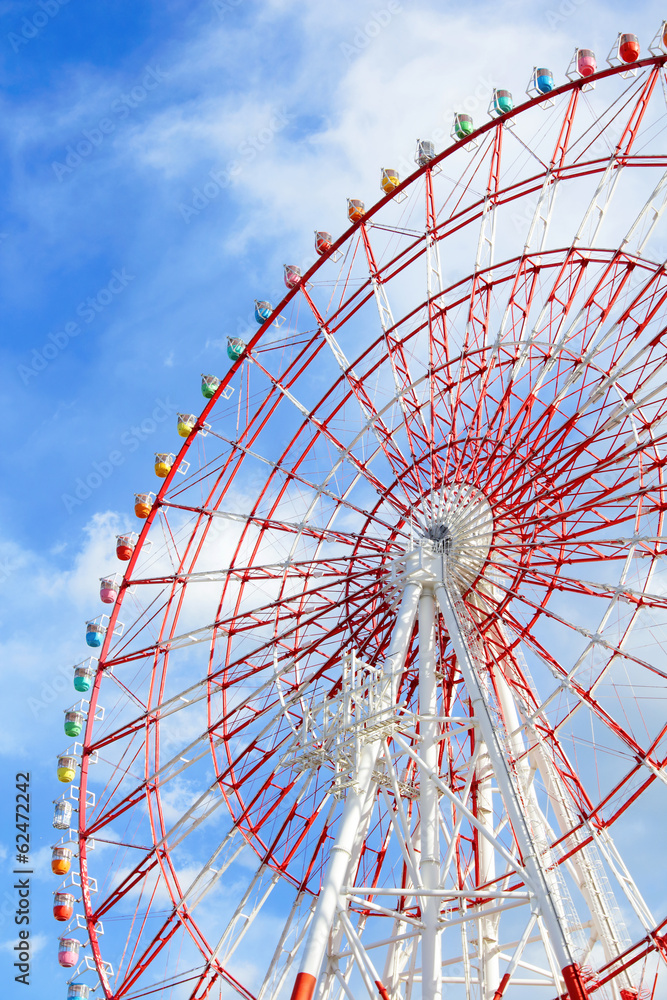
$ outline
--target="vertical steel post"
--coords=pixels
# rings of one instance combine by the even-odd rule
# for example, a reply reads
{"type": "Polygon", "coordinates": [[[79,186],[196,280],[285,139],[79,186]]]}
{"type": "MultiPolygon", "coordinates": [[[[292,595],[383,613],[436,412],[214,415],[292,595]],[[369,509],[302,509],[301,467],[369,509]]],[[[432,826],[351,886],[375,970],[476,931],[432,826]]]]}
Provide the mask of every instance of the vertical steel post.
{"type": "MultiPolygon", "coordinates": [[[[482,995],[484,1000],[493,1000],[500,976],[499,972],[500,966],[498,954],[498,916],[481,916],[478,922],[478,948],[481,961],[482,995]]],[[[493,835],[494,831],[493,812],[493,796],[492,785],[493,771],[490,759],[486,748],[480,738],[482,745],[476,768],[477,789],[476,794],[477,818],[493,835]]],[[[477,832],[476,841],[478,880],[479,884],[493,883],[495,877],[495,848],[491,842],[477,832]]]]}
{"type": "MultiPolygon", "coordinates": [[[[430,775],[438,770],[438,737],[439,733],[436,673],[435,638],[435,602],[432,587],[425,585],[419,600],[419,673],[420,757],[424,763],[420,767],[420,874],[424,889],[433,890],[440,888],[439,792],[430,775]]],[[[442,962],[439,924],[440,898],[436,896],[424,896],[419,899],[424,928],[421,941],[422,983],[421,1000],[440,1000],[442,992],[441,979],[442,962]]]]}
{"type": "Polygon", "coordinates": [[[474,715],[479,719],[479,726],[491,760],[496,778],[515,836],[523,857],[523,863],[529,888],[533,892],[563,976],[564,983],[571,1000],[585,1000],[587,994],[579,968],[574,959],[564,924],[564,918],[557,900],[553,898],[542,863],[539,850],[533,838],[497,732],[495,728],[491,712],[467,644],[463,637],[452,598],[444,582],[436,585],[435,592],[473,707],[474,715]]]}
{"type": "MultiPolygon", "coordinates": [[[[301,963],[292,992],[292,1000],[312,1000],[326,951],[340,896],[348,871],[352,870],[354,861],[353,852],[356,834],[364,812],[382,739],[379,737],[363,744],[359,760],[355,785],[348,791],[336,838],[330,853],[330,857],[307,938],[301,963]]],[[[390,647],[385,663],[383,690],[388,703],[398,674],[402,668],[413,629],[421,587],[419,583],[408,581],[405,585],[392,635],[390,647]]]]}

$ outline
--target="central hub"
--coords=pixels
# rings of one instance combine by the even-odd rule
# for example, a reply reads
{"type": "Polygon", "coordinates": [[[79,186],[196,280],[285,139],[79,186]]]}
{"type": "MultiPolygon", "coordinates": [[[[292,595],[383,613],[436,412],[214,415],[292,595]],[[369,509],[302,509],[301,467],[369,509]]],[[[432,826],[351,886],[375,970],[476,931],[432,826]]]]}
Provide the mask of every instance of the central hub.
{"type": "Polygon", "coordinates": [[[493,533],[493,520],[491,506],[483,493],[470,485],[462,484],[453,486],[444,494],[439,513],[427,529],[420,544],[432,552],[445,555],[449,576],[461,593],[467,591],[481,571],[489,552],[493,533]]]}
{"type": "Polygon", "coordinates": [[[449,580],[460,594],[465,594],[483,570],[493,539],[493,519],[491,507],[485,495],[473,486],[456,483],[443,494],[436,513],[415,546],[394,560],[387,581],[388,591],[397,597],[408,579],[427,587],[434,587],[449,580]]]}
{"type": "Polygon", "coordinates": [[[444,523],[437,523],[428,528],[424,537],[432,542],[433,551],[440,553],[448,553],[451,547],[452,538],[448,526],[444,523]]]}

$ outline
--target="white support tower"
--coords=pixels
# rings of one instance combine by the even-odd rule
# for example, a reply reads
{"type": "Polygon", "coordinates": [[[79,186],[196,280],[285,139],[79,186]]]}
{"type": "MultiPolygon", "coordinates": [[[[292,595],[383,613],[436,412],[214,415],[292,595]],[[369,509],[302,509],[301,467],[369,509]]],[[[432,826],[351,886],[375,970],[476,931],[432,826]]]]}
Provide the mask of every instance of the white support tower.
{"type": "MultiPolygon", "coordinates": [[[[470,490],[455,490],[440,498],[438,513],[427,533],[395,566],[392,587],[402,591],[390,646],[381,670],[349,655],[343,667],[343,691],[312,716],[284,760],[301,770],[329,765],[334,772],[332,794],[344,803],[319,892],[293,950],[283,947],[272,965],[273,981],[285,982],[275,963],[301,955],[291,1000],[358,1000],[359,990],[373,1000],[439,1000],[455,986],[477,1000],[500,1000],[507,988],[542,987],[575,1000],[587,1000],[588,986],[584,964],[596,943],[606,937],[605,954],[620,954],[624,945],[622,922],[596,844],[583,845],[564,863],[550,845],[576,824],[569,794],[512,682],[514,669],[527,676],[526,662],[512,664],[489,652],[478,626],[496,597],[492,581],[485,581],[470,604],[461,596],[484,566],[491,539],[491,510],[484,497],[470,490]],[[364,851],[380,808],[390,819],[381,850],[395,853],[390,882],[364,878],[364,851]],[[444,648],[455,652],[459,704],[468,703],[469,715],[453,715],[442,689],[444,648]],[[447,766],[467,739],[471,745],[464,786],[451,782],[447,766]],[[461,868],[461,837],[475,844],[466,867],[461,868]],[[585,922],[572,897],[572,891],[581,893],[590,916],[585,922]],[[415,695],[408,706],[402,684],[411,671],[415,695]],[[553,832],[544,809],[553,811],[560,830],[553,832]],[[542,801],[534,788],[537,772],[544,786],[542,801]],[[381,916],[383,933],[374,930],[381,916]]],[[[607,833],[599,843],[609,871],[618,876],[613,846],[607,833]]],[[[617,980],[625,1000],[638,996],[629,972],[617,980]]],[[[618,875],[626,895],[635,897],[627,870],[618,875]]],[[[641,899],[638,904],[647,927],[652,919],[641,899]]],[[[493,627],[508,646],[500,620],[493,627]]]]}

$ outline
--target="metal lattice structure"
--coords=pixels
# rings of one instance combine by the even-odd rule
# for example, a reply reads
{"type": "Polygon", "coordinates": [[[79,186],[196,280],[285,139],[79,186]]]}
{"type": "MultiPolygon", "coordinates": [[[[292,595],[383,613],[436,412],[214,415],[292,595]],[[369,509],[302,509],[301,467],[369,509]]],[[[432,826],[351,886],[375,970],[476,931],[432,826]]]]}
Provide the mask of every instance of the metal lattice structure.
{"type": "Polygon", "coordinates": [[[664,538],[667,291],[662,219],[667,197],[664,54],[582,80],[577,78],[492,120],[424,164],[353,224],[292,288],[244,349],[197,420],[153,505],[127,569],[99,660],[81,758],[78,844],[85,925],[104,996],[322,1000],[471,998],[656,997],[667,922],[650,911],[653,873],[645,858],[627,856],[632,821],[638,839],[667,780],[664,538]]]}

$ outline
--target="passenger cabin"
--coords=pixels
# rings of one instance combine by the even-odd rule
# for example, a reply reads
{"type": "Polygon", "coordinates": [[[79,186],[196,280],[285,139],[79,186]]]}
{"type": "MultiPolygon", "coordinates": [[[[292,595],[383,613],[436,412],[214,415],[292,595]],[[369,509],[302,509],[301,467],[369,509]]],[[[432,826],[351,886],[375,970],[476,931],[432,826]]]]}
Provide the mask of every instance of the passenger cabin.
{"type": "MultiPolygon", "coordinates": [[[[61,799],[56,801],[55,806],[53,822],[53,828],[60,830],[66,830],[70,828],[73,809],[72,802],[61,799]]],[[[60,874],[59,870],[57,873],[60,874]]]]}
{"type": "Polygon", "coordinates": [[[511,112],[514,108],[514,104],[512,95],[510,91],[502,89],[494,89],[491,112],[498,116],[511,112]]]}
{"type": "Polygon", "coordinates": [[[106,627],[95,621],[91,621],[86,624],[86,642],[89,647],[94,648],[99,648],[102,644],[103,639],[106,632],[106,627]]]}
{"type": "Polygon", "coordinates": [[[89,1000],[90,995],[89,992],[89,987],[87,984],[79,983],[70,983],[68,987],[67,1000],[89,1000]]]}
{"type": "Polygon", "coordinates": [[[69,783],[73,781],[76,774],[77,759],[75,757],[66,755],[58,758],[57,774],[58,780],[64,783],[69,783]]]}
{"type": "Polygon", "coordinates": [[[71,968],[75,967],[79,959],[79,952],[81,945],[77,939],[66,937],[60,937],[58,945],[58,961],[61,967],[67,968],[71,968]]]}
{"type": "Polygon", "coordinates": [[[417,140],[417,146],[415,154],[415,162],[421,167],[426,166],[429,162],[435,158],[435,146],[433,142],[428,140],[417,140]]]}
{"type": "Polygon", "coordinates": [[[587,78],[595,74],[597,67],[595,55],[593,51],[589,49],[577,49],[576,64],[577,71],[582,78],[587,78]]]}
{"type": "Polygon", "coordinates": [[[459,140],[466,140],[474,131],[474,126],[472,117],[466,113],[457,113],[454,118],[453,133],[454,137],[459,140]]]}
{"type": "Polygon", "coordinates": [[[263,300],[255,300],[255,309],[254,313],[256,322],[261,326],[270,318],[273,308],[270,302],[263,300]]]}
{"type": "Polygon", "coordinates": [[[194,429],[196,422],[196,416],[192,414],[177,413],[177,432],[182,437],[187,439],[194,429]]]}
{"type": "Polygon", "coordinates": [[[136,545],[137,537],[134,533],[117,535],[116,548],[116,556],[122,561],[129,561],[132,557],[136,545]]]}
{"type": "Polygon", "coordinates": [[[318,255],[323,255],[329,252],[333,245],[333,240],[330,233],[323,231],[315,231],[315,248],[318,255]]]}
{"type": "Polygon", "coordinates": [[[167,478],[172,468],[175,456],[170,453],[155,453],[155,466],[154,464],[155,474],[160,478],[167,478]]]}
{"type": "Polygon", "coordinates": [[[540,68],[536,68],[534,74],[534,80],[535,86],[539,94],[546,94],[555,89],[555,82],[552,72],[547,68],[542,67],[540,68]]]}
{"type": "Polygon", "coordinates": [[[153,493],[140,493],[135,495],[134,512],[137,517],[141,519],[146,519],[149,515],[152,508],[154,497],[153,493]]]}
{"type": "Polygon", "coordinates": [[[300,283],[302,279],[302,273],[300,268],[295,265],[284,265],[284,282],[287,288],[290,289],[296,288],[300,283]]]}
{"type": "Polygon", "coordinates": [[[242,357],[246,349],[246,342],[239,338],[228,338],[227,353],[231,361],[236,362],[242,357]]]}
{"type": "Polygon", "coordinates": [[[206,399],[210,399],[214,396],[217,389],[220,384],[220,380],[215,376],[202,374],[201,390],[202,394],[206,399]]]}
{"type": "Polygon", "coordinates": [[[381,173],[381,190],[387,195],[392,194],[400,184],[400,178],[398,173],[395,169],[389,168],[382,168],[381,173]]]}
{"type": "MultiPolygon", "coordinates": [[[[52,850],[51,867],[53,874],[64,876],[69,872],[71,865],[73,851],[69,848],[61,847],[54,847],[52,850]]],[[[63,802],[56,805],[69,805],[71,815],[71,804],[63,802]]],[[[64,828],[68,828],[69,824],[64,828]]]]}
{"type": "Polygon", "coordinates": [[[78,692],[85,693],[91,688],[94,676],[94,668],[88,664],[79,665],[74,668],[74,687],[78,692]]]}
{"type": "Polygon", "coordinates": [[[639,41],[636,35],[628,33],[624,33],[619,36],[618,53],[618,58],[623,62],[627,64],[635,62],[639,59],[640,51],[640,46],[639,41]]]}
{"type": "Polygon", "coordinates": [[[54,896],[53,914],[56,920],[64,922],[70,920],[73,914],[73,910],[75,901],[75,897],[69,893],[57,892],[54,896]]]}
{"type": "Polygon", "coordinates": [[[76,710],[66,710],[65,715],[64,730],[67,736],[72,737],[76,737],[80,735],[85,721],[85,716],[83,712],[76,710]]]}
{"type": "Polygon", "coordinates": [[[347,198],[347,212],[348,218],[353,224],[358,222],[365,216],[365,206],[363,202],[357,199],[353,199],[347,198]]]}
{"type": "Polygon", "coordinates": [[[119,591],[119,586],[114,577],[108,577],[104,578],[100,578],[100,598],[103,603],[108,604],[114,604],[117,598],[119,591]]]}

